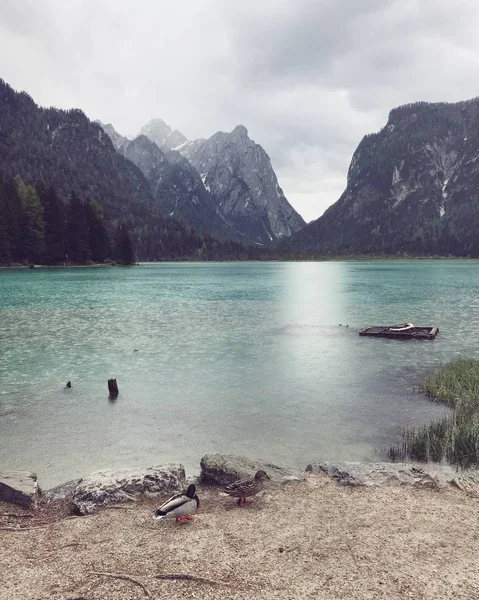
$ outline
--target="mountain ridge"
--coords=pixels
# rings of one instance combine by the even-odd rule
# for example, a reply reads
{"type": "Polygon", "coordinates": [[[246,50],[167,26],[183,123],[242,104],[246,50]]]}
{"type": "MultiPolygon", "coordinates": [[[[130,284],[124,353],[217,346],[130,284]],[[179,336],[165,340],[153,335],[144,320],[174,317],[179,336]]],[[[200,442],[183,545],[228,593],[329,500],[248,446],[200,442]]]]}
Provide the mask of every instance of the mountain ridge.
{"type": "Polygon", "coordinates": [[[307,248],[329,253],[443,254],[479,256],[479,241],[475,233],[478,223],[479,203],[476,191],[479,187],[479,135],[479,98],[456,103],[414,103],[391,109],[386,125],[380,131],[364,136],[353,155],[348,171],[347,186],[340,198],[318,219],[293,236],[289,243],[291,248],[307,248]]]}
{"type": "MultiPolygon", "coordinates": [[[[283,237],[288,237],[305,225],[304,220],[289,203],[280,187],[269,157],[262,147],[249,138],[247,128],[240,124],[230,132],[218,132],[209,138],[189,141],[182,134],[173,141],[180,144],[171,148],[168,141],[175,132],[161,119],[151,119],[140,131],[140,135],[145,135],[161,149],[167,159],[173,157],[167,152],[178,151],[187,162],[182,165],[187,181],[195,179],[188,165],[195,169],[201,179],[204,190],[200,190],[199,179],[194,183],[196,198],[188,200],[188,191],[192,191],[189,183],[184,191],[181,204],[176,203],[174,207],[169,196],[178,196],[170,190],[157,198],[166,213],[172,211],[180,218],[196,227],[201,226],[206,230],[229,239],[238,239],[244,242],[270,246],[283,237]],[[211,214],[212,205],[216,215],[211,214]],[[198,197],[203,198],[200,206],[198,197]],[[196,202],[196,210],[191,206],[196,202]]],[[[117,149],[124,154],[127,143],[112,127],[105,126],[117,149]]],[[[153,171],[156,167],[143,165],[143,173],[153,171]]],[[[140,165],[140,161],[135,161],[134,155],[129,155],[134,163],[140,165]]],[[[181,180],[177,178],[175,185],[181,187],[181,180]]],[[[169,160],[178,166],[179,160],[169,160]]]]}
{"type": "Polygon", "coordinates": [[[4,81],[0,81],[0,180],[8,183],[18,175],[26,185],[53,187],[64,203],[75,193],[83,204],[92,201],[101,207],[108,233],[112,236],[120,225],[127,228],[131,235],[138,260],[165,260],[182,258],[205,259],[247,257],[247,251],[240,243],[224,242],[213,236],[201,233],[179,221],[162,213],[146,179],[138,167],[115,149],[112,141],[100,124],[90,121],[81,110],[75,109],[69,111],[39,107],[26,92],[17,92],[4,81]]]}

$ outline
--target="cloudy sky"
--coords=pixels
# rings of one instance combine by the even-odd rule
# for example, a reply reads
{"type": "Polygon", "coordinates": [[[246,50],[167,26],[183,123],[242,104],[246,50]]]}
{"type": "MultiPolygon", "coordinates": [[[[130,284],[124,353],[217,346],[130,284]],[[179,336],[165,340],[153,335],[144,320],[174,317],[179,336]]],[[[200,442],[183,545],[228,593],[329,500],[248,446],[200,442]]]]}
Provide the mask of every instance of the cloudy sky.
{"type": "Polygon", "coordinates": [[[307,221],[316,218],[342,194],[351,155],[364,134],[382,128],[391,107],[414,101],[456,101],[479,95],[479,2],[475,0],[11,0],[0,0],[0,76],[14,87],[29,92],[39,104],[82,108],[90,118],[112,123],[121,134],[134,135],[148,119],[159,116],[190,138],[207,137],[219,130],[231,131],[238,122],[247,126],[251,137],[267,150],[288,199],[307,221]]]}

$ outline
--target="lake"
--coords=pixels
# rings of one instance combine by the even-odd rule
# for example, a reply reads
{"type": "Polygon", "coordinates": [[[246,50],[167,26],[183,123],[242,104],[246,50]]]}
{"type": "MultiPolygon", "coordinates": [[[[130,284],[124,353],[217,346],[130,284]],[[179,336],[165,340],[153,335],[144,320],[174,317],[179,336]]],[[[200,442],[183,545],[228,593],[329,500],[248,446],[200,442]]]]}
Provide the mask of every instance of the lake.
{"type": "Polygon", "coordinates": [[[400,439],[401,428],[428,422],[445,410],[413,390],[432,369],[458,356],[479,357],[479,263],[472,260],[371,262],[267,263],[171,263],[145,264],[131,268],[70,268],[22,270],[0,270],[0,468],[37,471],[40,485],[46,488],[101,468],[158,464],[168,461],[181,461],[190,473],[198,470],[200,456],[208,452],[236,453],[304,466],[317,460],[380,460],[383,450],[400,439]],[[397,341],[358,337],[361,326],[403,322],[441,327],[436,341],[397,341]],[[121,396],[114,402],[108,400],[107,379],[117,378],[121,396]],[[73,388],[64,389],[70,379],[73,388]]]}

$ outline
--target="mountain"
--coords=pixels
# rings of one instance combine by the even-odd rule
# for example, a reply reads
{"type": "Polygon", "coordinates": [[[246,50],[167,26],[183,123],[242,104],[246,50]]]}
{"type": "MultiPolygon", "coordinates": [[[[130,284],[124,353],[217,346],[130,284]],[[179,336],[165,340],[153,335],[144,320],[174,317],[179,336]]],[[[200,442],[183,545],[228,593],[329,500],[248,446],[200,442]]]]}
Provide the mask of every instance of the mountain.
{"type": "Polygon", "coordinates": [[[179,219],[198,229],[218,236],[225,239],[240,240],[240,235],[226,221],[223,217],[216,212],[215,204],[206,189],[200,176],[187,159],[177,152],[165,148],[161,149],[144,135],[140,135],[125,146],[120,145],[119,150],[141,170],[146,178],[157,204],[165,214],[179,219]]]}
{"type": "Polygon", "coordinates": [[[262,147],[249,138],[247,129],[239,124],[231,133],[218,132],[206,141],[200,140],[192,144],[186,144],[178,149],[186,157],[200,174],[206,188],[210,193],[220,214],[237,230],[247,238],[257,243],[268,244],[289,236],[304,227],[305,222],[289,203],[279,185],[269,157],[262,147]]]}
{"type": "Polygon", "coordinates": [[[162,119],[153,119],[142,128],[138,137],[133,142],[117,133],[111,125],[103,126],[117,150],[139,167],[148,181],[158,204],[165,213],[174,216],[195,227],[223,238],[269,246],[277,241],[290,236],[304,226],[305,222],[287,201],[280,187],[268,156],[261,146],[251,140],[245,127],[240,125],[230,133],[218,132],[210,138],[189,141],[177,131],[173,131],[162,119]],[[155,144],[158,150],[147,144],[146,138],[155,144]]]}
{"type": "MultiPolygon", "coordinates": [[[[100,207],[110,238],[121,224],[125,224],[132,237],[137,259],[205,258],[220,258],[244,256],[245,250],[240,244],[224,243],[211,236],[201,234],[185,224],[162,213],[146,179],[139,168],[114,148],[110,138],[98,123],[91,122],[80,110],[63,110],[39,108],[26,92],[18,93],[0,79],[0,181],[8,182],[18,176],[28,185],[53,187],[65,203],[74,192],[83,204],[89,199],[100,207]]],[[[123,143],[119,137],[116,142],[123,143]]]]}
{"type": "Polygon", "coordinates": [[[390,112],[387,124],[378,133],[365,136],[354,153],[349,169],[346,189],[338,201],[327,210],[322,217],[310,224],[292,238],[290,244],[291,248],[307,248],[330,253],[401,253],[479,256],[479,99],[456,103],[414,103],[394,109],[390,112]]]}
{"type": "Polygon", "coordinates": [[[100,120],[94,121],[101,126],[103,130],[107,133],[111,140],[114,146],[117,150],[122,151],[130,143],[129,139],[119,134],[114,128],[112,124],[103,124],[100,120]]]}
{"type": "Polygon", "coordinates": [[[83,197],[98,201],[109,214],[111,219],[125,219],[148,211],[153,206],[153,199],[148,184],[138,168],[115,151],[109,138],[97,124],[92,122],[79,110],[64,111],[51,108],[39,108],[30,96],[23,92],[18,93],[0,79],[0,177],[5,180],[18,175],[28,184],[42,184],[51,185],[66,199],[73,190],[83,197]]]}
{"type": "Polygon", "coordinates": [[[144,135],[157,144],[160,148],[165,147],[169,149],[175,149],[187,142],[187,138],[177,130],[173,130],[161,119],[157,118],[149,121],[140,131],[139,135],[144,135]]]}
{"type": "Polygon", "coordinates": [[[205,188],[200,176],[187,159],[177,152],[169,149],[165,146],[161,148],[154,142],[144,135],[140,135],[131,141],[120,135],[110,124],[102,126],[111,139],[116,149],[140,169],[148,182],[157,205],[163,213],[179,219],[200,230],[224,239],[240,241],[241,237],[239,233],[229,225],[223,217],[218,214],[213,200],[205,188]]]}
{"type": "MultiPolygon", "coordinates": [[[[165,210],[174,214],[188,223],[219,235],[263,245],[270,245],[278,240],[290,236],[305,225],[304,221],[288,202],[280,188],[269,158],[261,146],[251,140],[245,127],[239,124],[231,133],[218,132],[210,138],[188,141],[180,132],[174,131],[161,119],[150,120],[139,133],[146,136],[164,151],[168,161],[180,165],[179,160],[171,157],[166,151],[174,148],[187,160],[181,164],[183,172],[188,172],[186,190],[191,190],[196,198],[188,199],[188,194],[182,196],[182,201],[177,203],[166,189],[159,202],[165,210]],[[194,177],[187,163],[192,165],[201,179],[204,190],[200,192],[199,179],[194,177]],[[195,186],[191,187],[191,179],[196,179],[195,186]],[[211,206],[217,218],[212,219],[211,206]]],[[[177,173],[175,185],[182,181],[181,176],[177,173]]],[[[114,133],[111,139],[117,144],[114,133]]]]}

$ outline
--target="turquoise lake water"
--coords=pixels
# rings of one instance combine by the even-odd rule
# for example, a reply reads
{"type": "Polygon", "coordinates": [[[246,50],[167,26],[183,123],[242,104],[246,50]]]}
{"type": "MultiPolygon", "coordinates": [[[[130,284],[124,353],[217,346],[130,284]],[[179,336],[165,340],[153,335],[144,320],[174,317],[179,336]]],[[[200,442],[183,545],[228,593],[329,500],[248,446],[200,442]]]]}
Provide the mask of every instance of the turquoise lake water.
{"type": "Polygon", "coordinates": [[[200,457],[207,452],[239,453],[304,466],[315,460],[378,460],[382,449],[399,440],[401,428],[427,422],[445,410],[414,392],[414,387],[431,370],[456,356],[479,356],[479,262],[459,261],[414,261],[283,263],[146,264],[133,268],[102,268],[0,270],[0,468],[37,471],[40,484],[45,488],[99,469],[182,461],[190,472],[197,471],[200,457]],[[403,322],[441,327],[435,342],[402,342],[358,337],[361,326],[403,322]],[[121,395],[114,403],[108,400],[107,378],[117,377],[121,395]],[[73,389],[63,389],[69,379],[73,389]]]}

